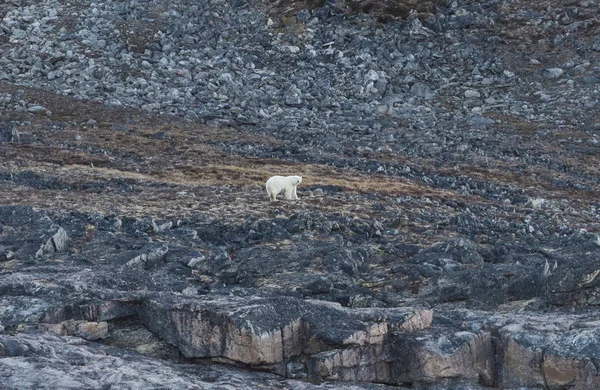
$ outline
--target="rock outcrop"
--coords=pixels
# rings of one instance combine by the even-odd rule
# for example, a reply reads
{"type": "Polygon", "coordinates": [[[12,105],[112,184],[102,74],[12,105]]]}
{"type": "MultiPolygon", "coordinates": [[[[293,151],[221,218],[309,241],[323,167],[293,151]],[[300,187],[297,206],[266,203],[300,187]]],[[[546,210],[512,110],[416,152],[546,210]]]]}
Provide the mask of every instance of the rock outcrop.
{"type": "MultiPolygon", "coordinates": [[[[336,384],[319,386],[296,380],[282,380],[278,377],[271,375],[231,369],[221,366],[193,364],[175,364],[161,360],[154,359],[135,353],[122,351],[116,348],[88,342],[72,336],[58,336],[50,334],[29,334],[21,333],[14,336],[0,334],[0,368],[3,380],[2,385],[5,389],[21,389],[25,388],[48,389],[72,389],[114,387],[127,388],[174,388],[197,389],[259,389],[332,389],[365,390],[374,388],[370,386],[336,384]]],[[[383,385],[375,387],[384,389],[383,385]]]]}
{"type": "MultiPolygon", "coordinates": [[[[348,307],[336,302],[305,298],[309,290],[319,295],[340,287],[292,289],[292,282],[273,274],[271,290],[257,288],[254,279],[245,280],[231,273],[259,273],[246,256],[217,256],[220,261],[206,262],[207,257],[190,264],[181,248],[189,236],[177,234],[179,229],[187,229],[183,223],[166,231],[148,231],[161,245],[140,245],[139,229],[119,229],[109,220],[90,215],[60,215],[61,223],[73,238],[70,252],[51,252],[38,256],[37,249],[49,226],[56,226],[49,217],[28,207],[2,206],[0,210],[2,229],[0,245],[10,245],[11,260],[3,260],[3,277],[0,283],[4,337],[0,343],[3,358],[0,362],[9,372],[16,359],[33,354],[39,358],[44,344],[55,345],[60,340],[47,335],[73,336],[106,344],[115,343],[116,328],[122,320],[148,329],[166,345],[174,346],[185,361],[200,359],[269,372],[290,379],[306,379],[319,382],[369,382],[400,386],[432,386],[443,383],[451,386],[544,387],[557,388],[568,385],[583,389],[598,386],[596,342],[600,326],[594,312],[577,314],[522,312],[541,305],[556,306],[554,282],[549,271],[539,286],[533,285],[529,299],[497,305],[496,284],[490,283],[471,290],[462,298],[469,306],[472,299],[500,310],[521,310],[504,314],[446,307],[449,302],[432,309],[422,306],[427,302],[448,302],[448,284],[442,289],[437,272],[430,275],[432,289],[424,288],[427,293],[416,295],[411,306],[395,307],[348,307]],[[201,293],[193,276],[198,263],[204,263],[203,273],[219,280],[241,280],[228,288],[217,282],[201,293]],[[103,257],[91,262],[99,248],[108,248],[115,239],[123,245],[139,245],[135,251],[103,251],[103,257]],[[37,344],[37,349],[16,347],[20,342],[37,344]],[[93,237],[76,230],[97,231],[93,237]],[[165,248],[180,248],[173,253],[165,248]]],[[[491,275],[492,265],[483,266],[476,243],[458,240],[428,248],[410,257],[406,265],[465,263],[491,275]]],[[[579,235],[559,242],[564,251],[546,249],[572,279],[557,278],[566,291],[587,291],[585,296],[593,296],[596,284],[584,262],[573,263],[561,258],[561,251],[569,259],[587,246],[573,246],[581,240],[579,235]],[[577,279],[578,272],[589,282],[571,286],[564,280],[577,279]]],[[[279,272],[296,270],[304,252],[309,256],[322,242],[302,247],[297,256],[279,264],[279,272]]],[[[328,269],[328,277],[340,280],[358,280],[364,271],[359,266],[349,275],[347,267],[328,269]]],[[[254,246],[253,258],[271,259],[274,255],[269,247],[254,246]]],[[[446,280],[465,273],[465,268],[452,266],[443,270],[446,280]]],[[[511,285],[506,280],[502,299],[524,298],[510,295],[511,285]]],[[[296,240],[294,224],[289,224],[290,230],[283,241],[296,240]]],[[[570,302],[576,306],[593,307],[593,300],[570,302]]],[[[486,279],[470,273],[471,286],[486,279]]],[[[334,260],[341,252],[333,250],[322,256],[334,260]]],[[[321,225],[304,228],[300,237],[321,225]]],[[[520,271],[537,273],[537,268],[524,268],[520,271]]],[[[199,259],[198,254],[189,252],[188,257],[199,259]]],[[[298,277],[296,287],[307,282],[298,277]]],[[[85,346],[86,354],[96,354],[85,346]]],[[[106,377],[97,383],[108,383],[106,377]]],[[[21,378],[13,375],[11,381],[21,378]]]]}

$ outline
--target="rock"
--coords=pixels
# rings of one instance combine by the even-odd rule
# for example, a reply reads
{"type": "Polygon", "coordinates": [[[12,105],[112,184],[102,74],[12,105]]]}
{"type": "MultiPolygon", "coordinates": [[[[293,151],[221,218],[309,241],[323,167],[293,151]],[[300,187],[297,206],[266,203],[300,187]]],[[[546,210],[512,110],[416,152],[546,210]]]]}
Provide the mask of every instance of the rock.
{"type": "Polygon", "coordinates": [[[81,338],[92,341],[106,338],[108,334],[108,322],[99,322],[77,321],[69,320],[56,324],[42,324],[42,327],[49,331],[58,335],[65,336],[65,335],[81,337],[81,338]]]}
{"type": "Polygon", "coordinates": [[[45,106],[36,105],[28,108],[27,111],[31,112],[32,113],[37,113],[41,112],[45,113],[48,111],[45,106]]]}
{"type": "Polygon", "coordinates": [[[410,88],[410,93],[414,95],[415,96],[429,100],[433,99],[436,95],[434,91],[431,90],[427,85],[420,83],[416,83],[410,88]]]}
{"type": "Polygon", "coordinates": [[[5,125],[0,127],[0,142],[15,142],[20,143],[20,134],[15,124],[13,123],[9,123],[5,125]]]}
{"type": "Polygon", "coordinates": [[[477,126],[493,125],[496,122],[492,119],[488,118],[481,115],[472,115],[471,117],[470,115],[468,122],[470,125],[477,126]]]}
{"type": "Polygon", "coordinates": [[[285,93],[285,103],[288,105],[294,106],[302,104],[301,92],[300,91],[296,86],[292,85],[289,90],[285,93]]]}
{"type": "Polygon", "coordinates": [[[162,224],[158,225],[158,232],[165,232],[169,230],[173,227],[173,222],[169,221],[162,224]]]}
{"type": "Polygon", "coordinates": [[[599,51],[600,51],[600,36],[596,36],[596,37],[592,45],[592,50],[599,51]]]}
{"type": "Polygon", "coordinates": [[[502,368],[499,385],[503,388],[518,387],[542,387],[557,388],[569,386],[575,389],[586,389],[599,387],[600,383],[596,367],[591,363],[598,358],[595,345],[599,331],[598,324],[588,323],[589,328],[582,333],[575,329],[568,329],[568,324],[572,323],[569,319],[559,317],[550,322],[542,323],[535,321],[529,322],[527,331],[523,327],[524,323],[518,321],[514,324],[507,324],[499,329],[500,340],[499,340],[502,368]],[[556,333],[557,328],[562,329],[560,333],[556,333]]]}
{"type": "Polygon", "coordinates": [[[169,249],[166,245],[161,245],[152,248],[147,252],[135,257],[127,262],[124,267],[146,267],[150,266],[159,261],[163,259],[167,253],[169,249]]]}
{"type": "Polygon", "coordinates": [[[437,262],[442,258],[447,258],[461,264],[482,264],[483,260],[481,256],[477,251],[477,245],[472,241],[464,239],[457,239],[428,248],[411,257],[409,261],[412,263],[437,262]]]}
{"type": "Polygon", "coordinates": [[[593,304],[600,301],[600,268],[597,257],[591,254],[580,258],[577,262],[573,262],[572,254],[583,248],[595,248],[594,240],[592,234],[573,237],[565,243],[560,241],[556,245],[560,245],[571,249],[572,252],[561,252],[548,258],[548,272],[546,273],[547,293],[547,297],[552,304],[563,305],[584,305],[593,304]]]}
{"type": "Polygon", "coordinates": [[[187,287],[181,291],[184,296],[194,296],[198,295],[198,289],[193,287],[187,287]]]}
{"type": "Polygon", "coordinates": [[[390,354],[394,356],[402,355],[406,357],[393,363],[391,369],[391,376],[399,383],[435,383],[445,378],[468,380],[492,387],[495,375],[494,358],[494,352],[490,333],[482,331],[478,332],[460,331],[450,334],[442,329],[436,329],[432,331],[421,331],[409,335],[395,334],[390,354]]]}
{"type": "Polygon", "coordinates": [[[15,336],[0,335],[0,355],[4,372],[10,372],[9,376],[3,376],[3,386],[10,388],[37,388],[46,386],[54,388],[96,388],[120,386],[124,384],[137,388],[165,387],[170,388],[188,388],[219,389],[225,387],[238,390],[258,386],[264,389],[282,389],[286,390],[299,389],[310,390],[315,389],[337,389],[360,390],[369,388],[358,385],[318,385],[296,381],[282,381],[280,377],[262,373],[252,373],[230,369],[212,365],[196,365],[191,371],[189,366],[146,357],[134,352],[123,353],[113,347],[87,342],[72,336],[59,336],[48,334],[26,334],[22,333],[15,336]]]}
{"type": "MultiPolygon", "coordinates": [[[[285,366],[302,353],[317,354],[308,369],[307,375],[315,379],[327,379],[329,374],[318,368],[323,357],[319,355],[327,346],[336,345],[342,348],[349,348],[348,354],[357,354],[357,368],[362,356],[370,356],[383,353],[382,343],[390,330],[414,330],[429,327],[432,312],[409,309],[401,309],[388,312],[363,310],[356,319],[349,311],[338,306],[317,301],[306,301],[283,297],[269,299],[255,298],[239,300],[228,298],[209,299],[183,302],[174,306],[158,300],[151,300],[141,313],[143,322],[151,329],[179,348],[185,356],[224,359],[230,360],[254,366],[269,367],[274,372],[285,375],[285,366]],[[211,333],[212,337],[204,338],[195,336],[211,333]],[[375,350],[370,345],[379,345],[375,350]]],[[[333,363],[327,363],[332,371],[343,368],[333,363]]]]}
{"type": "Polygon", "coordinates": [[[125,228],[130,231],[140,234],[149,233],[158,233],[160,230],[154,219],[150,216],[143,216],[145,217],[138,218],[133,221],[123,221],[125,224],[125,228]]]}
{"type": "Polygon", "coordinates": [[[589,85],[591,85],[600,84],[600,79],[599,77],[591,76],[585,76],[582,80],[583,83],[589,85]]]}
{"type": "Polygon", "coordinates": [[[464,93],[465,98],[471,99],[474,98],[480,98],[480,93],[474,90],[466,90],[464,93]]]}
{"type": "Polygon", "coordinates": [[[65,230],[58,226],[56,231],[38,250],[35,254],[36,257],[40,257],[57,252],[65,251],[68,245],[69,238],[65,230]]]}
{"type": "Polygon", "coordinates": [[[555,79],[560,77],[564,74],[564,70],[561,68],[548,68],[544,69],[539,72],[542,77],[551,79],[555,79]]]}
{"type": "Polygon", "coordinates": [[[302,9],[304,10],[300,10],[296,15],[296,18],[298,22],[304,23],[308,21],[311,16],[310,11],[306,9],[302,9]]]}
{"type": "Polygon", "coordinates": [[[200,255],[202,256],[192,258],[187,264],[188,267],[193,268],[197,265],[202,263],[206,258],[207,257],[200,255]]]}

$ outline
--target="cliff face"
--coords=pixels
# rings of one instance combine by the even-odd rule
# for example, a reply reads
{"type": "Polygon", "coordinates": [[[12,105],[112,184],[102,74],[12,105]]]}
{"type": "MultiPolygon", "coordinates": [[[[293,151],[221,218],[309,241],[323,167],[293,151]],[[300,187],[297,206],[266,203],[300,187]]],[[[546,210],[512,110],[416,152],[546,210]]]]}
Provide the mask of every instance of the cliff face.
{"type": "Polygon", "coordinates": [[[235,1],[16,1],[0,4],[0,326],[0,379],[5,388],[174,388],[371,389],[391,386],[436,389],[525,388],[600,389],[600,319],[599,157],[600,9],[598,1],[381,3],[373,7],[364,3],[270,4],[235,1]],[[303,176],[296,201],[269,202],[263,183],[274,174],[303,176]]]}

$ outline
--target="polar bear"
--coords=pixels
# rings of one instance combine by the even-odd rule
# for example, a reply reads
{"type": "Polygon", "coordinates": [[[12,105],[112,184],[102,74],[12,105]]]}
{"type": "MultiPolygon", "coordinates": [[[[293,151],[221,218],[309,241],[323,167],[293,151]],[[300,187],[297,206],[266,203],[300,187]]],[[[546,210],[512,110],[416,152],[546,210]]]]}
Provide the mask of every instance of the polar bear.
{"type": "Polygon", "coordinates": [[[302,176],[273,176],[267,180],[266,185],[266,189],[271,201],[275,201],[278,194],[283,191],[286,199],[291,200],[295,200],[299,199],[297,195],[297,186],[302,180],[302,176]]]}

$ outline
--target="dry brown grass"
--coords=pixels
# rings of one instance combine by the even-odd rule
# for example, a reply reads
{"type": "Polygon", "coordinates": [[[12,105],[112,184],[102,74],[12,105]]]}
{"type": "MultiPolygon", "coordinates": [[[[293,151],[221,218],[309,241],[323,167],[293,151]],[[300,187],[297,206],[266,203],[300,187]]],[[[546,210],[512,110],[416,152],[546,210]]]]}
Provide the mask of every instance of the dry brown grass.
{"type": "MultiPolygon", "coordinates": [[[[336,0],[335,7],[340,10],[343,10],[349,13],[357,13],[355,12],[369,13],[384,21],[392,19],[406,19],[413,12],[417,14],[420,18],[424,19],[432,14],[436,4],[441,4],[443,0],[336,0]]],[[[270,7],[274,6],[275,12],[286,16],[293,15],[303,9],[313,9],[321,7],[325,4],[325,0],[263,0],[263,3],[270,7]]]]}

